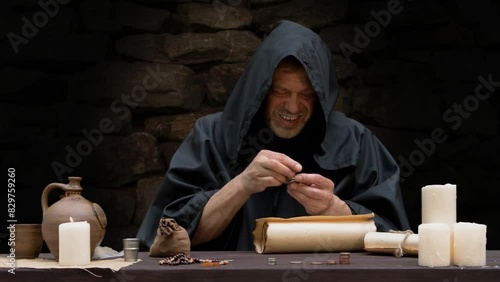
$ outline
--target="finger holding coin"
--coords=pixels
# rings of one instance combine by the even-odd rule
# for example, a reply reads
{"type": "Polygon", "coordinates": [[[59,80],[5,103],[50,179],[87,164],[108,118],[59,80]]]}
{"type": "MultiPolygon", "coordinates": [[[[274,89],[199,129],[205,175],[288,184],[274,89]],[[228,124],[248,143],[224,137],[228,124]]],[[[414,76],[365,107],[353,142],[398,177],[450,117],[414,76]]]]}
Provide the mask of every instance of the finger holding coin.
{"type": "Polygon", "coordinates": [[[298,183],[295,178],[296,177],[291,177],[293,178],[288,178],[286,183],[287,185],[293,183],[298,183]]]}

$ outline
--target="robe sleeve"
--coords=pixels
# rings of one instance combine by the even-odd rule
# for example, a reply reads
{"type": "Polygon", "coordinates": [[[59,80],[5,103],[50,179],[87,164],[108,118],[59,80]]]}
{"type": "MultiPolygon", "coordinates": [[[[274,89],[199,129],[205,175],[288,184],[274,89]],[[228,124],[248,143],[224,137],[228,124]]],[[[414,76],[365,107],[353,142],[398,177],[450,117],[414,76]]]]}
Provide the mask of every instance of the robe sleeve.
{"type": "Polygon", "coordinates": [[[211,122],[212,116],[207,116],[197,121],[194,128],[186,138],[173,156],[163,182],[144,219],[138,232],[138,236],[143,246],[150,247],[154,240],[159,221],[162,216],[175,219],[178,224],[186,229],[191,239],[197,228],[203,209],[210,198],[229,181],[227,162],[219,153],[211,133],[215,129],[215,123],[211,122]]]}
{"type": "Polygon", "coordinates": [[[388,151],[374,134],[370,130],[366,129],[360,140],[360,148],[358,164],[354,174],[354,180],[352,193],[352,197],[345,201],[354,214],[364,214],[374,212],[375,216],[374,220],[378,231],[399,230],[406,230],[410,228],[405,210],[402,196],[399,184],[399,167],[388,151]]]}

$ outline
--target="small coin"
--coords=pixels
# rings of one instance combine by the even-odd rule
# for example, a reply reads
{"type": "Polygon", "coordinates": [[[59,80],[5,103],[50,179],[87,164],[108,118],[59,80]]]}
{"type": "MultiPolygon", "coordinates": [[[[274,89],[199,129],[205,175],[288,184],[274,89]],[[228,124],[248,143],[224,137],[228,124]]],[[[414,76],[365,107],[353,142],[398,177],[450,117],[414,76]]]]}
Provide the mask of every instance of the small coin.
{"type": "Polygon", "coordinates": [[[268,265],[276,265],[277,263],[276,258],[268,258],[268,263],[267,261],[268,265]]]}
{"type": "Polygon", "coordinates": [[[288,178],[287,180],[287,184],[298,182],[294,179],[296,178],[291,177],[293,178],[288,178]]]}
{"type": "Polygon", "coordinates": [[[326,263],[328,265],[336,265],[337,263],[337,261],[335,260],[327,260],[326,263]]]}
{"type": "Polygon", "coordinates": [[[289,261],[290,264],[301,264],[304,262],[300,261],[289,261]]]}
{"type": "Polygon", "coordinates": [[[309,263],[312,265],[322,265],[325,263],[322,261],[313,261],[309,263]]]}
{"type": "Polygon", "coordinates": [[[219,262],[203,262],[205,263],[201,263],[201,266],[206,267],[210,267],[223,265],[219,262]]]}

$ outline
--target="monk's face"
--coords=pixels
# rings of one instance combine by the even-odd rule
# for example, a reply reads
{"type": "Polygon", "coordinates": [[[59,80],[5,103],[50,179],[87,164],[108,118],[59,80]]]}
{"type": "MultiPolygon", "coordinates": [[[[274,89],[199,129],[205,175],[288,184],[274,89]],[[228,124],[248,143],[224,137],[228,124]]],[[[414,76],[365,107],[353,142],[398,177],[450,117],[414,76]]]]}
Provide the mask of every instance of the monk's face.
{"type": "Polygon", "coordinates": [[[299,134],[304,127],[306,123],[311,117],[315,102],[316,95],[310,82],[306,72],[302,67],[291,68],[286,66],[278,66],[275,70],[271,87],[268,93],[266,109],[266,118],[267,124],[273,131],[276,135],[282,138],[291,138],[299,134]]]}

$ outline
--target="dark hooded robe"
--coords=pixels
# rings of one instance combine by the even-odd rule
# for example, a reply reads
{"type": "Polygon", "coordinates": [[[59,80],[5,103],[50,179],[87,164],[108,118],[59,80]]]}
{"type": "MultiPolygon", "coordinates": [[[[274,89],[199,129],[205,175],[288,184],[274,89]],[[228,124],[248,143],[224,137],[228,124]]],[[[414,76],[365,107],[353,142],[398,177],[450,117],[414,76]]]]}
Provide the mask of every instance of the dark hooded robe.
{"type": "MultiPolygon", "coordinates": [[[[406,215],[399,186],[399,167],[389,153],[373,133],[359,123],[334,110],[339,90],[335,68],[329,49],[316,33],[298,24],[282,20],[266,38],[251,59],[226,104],[223,112],[205,116],[197,120],[194,127],[174,155],[159,191],[141,225],[138,235],[143,246],[150,247],[156,235],[159,220],[162,216],[174,219],[187,230],[191,239],[197,228],[204,206],[215,193],[233,178],[244,170],[261,149],[265,149],[283,153],[300,163],[304,173],[317,173],[334,181],[334,193],[349,206],[353,214],[375,213],[375,221],[378,231],[410,229],[406,215]],[[301,132],[293,138],[285,139],[275,136],[266,124],[262,106],[266,101],[266,96],[271,85],[274,71],[281,60],[291,55],[301,62],[318,97],[312,116],[301,132]]],[[[277,217],[287,218],[307,215],[305,208],[287,193],[286,186],[277,187],[269,187],[262,192],[252,195],[218,238],[194,248],[194,250],[254,250],[252,234],[256,218],[277,217]]]]}

